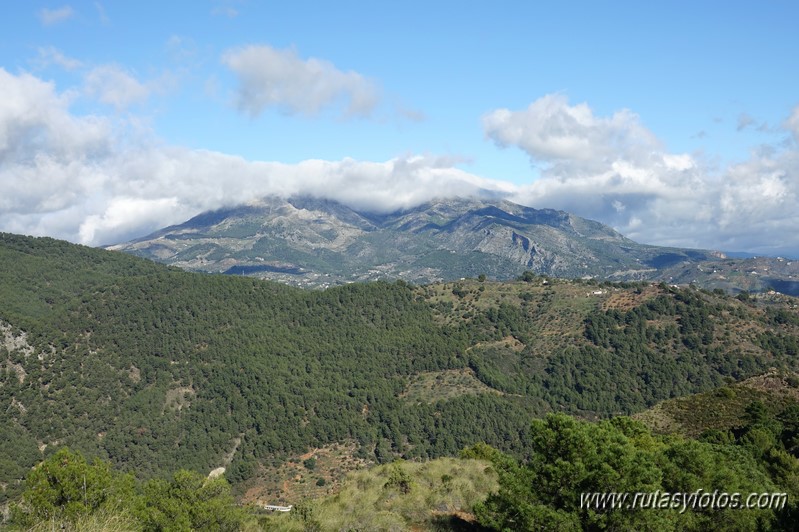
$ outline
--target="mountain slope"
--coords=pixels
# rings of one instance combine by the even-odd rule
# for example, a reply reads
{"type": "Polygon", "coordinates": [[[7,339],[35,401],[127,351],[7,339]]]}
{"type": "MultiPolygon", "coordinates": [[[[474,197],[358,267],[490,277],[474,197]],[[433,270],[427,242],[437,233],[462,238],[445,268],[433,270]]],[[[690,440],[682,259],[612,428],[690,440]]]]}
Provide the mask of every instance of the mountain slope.
{"type": "Polygon", "coordinates": [[[206,213],[133,242],[110,247],[191,270],[251,275],[307,286],[327,286],[344,282],[394,278],[423,283],[481,275],[502,279],[512,278],[527,270],[562,277],[594,277],[619,280],[656,278],[663,267],[715,258],[711,252],[645,246],[633,242],[607,226],[560,211],[532,209],[501,200],[452,199],[435,201],[407,210],[381,215],[357,211],[335,202],[302,197],[285,200],[273,197],[252,205],[206,213]]]}
{"type": "Polygon", "coordinates": [[[56,447],[66,444],[146,477],[185,467],[205,472],[222,464],[234,483],[252,478],[259,469],[331,444],[345,444],[360,461],[376,461],[451,455],[480,440],[522,457],[526,452],[531,418],[555,409],[593,418],[641,411],[665,399],[702,391],[761,373],[772,367],[796,370],[799,317],[794,299],[780,296],[760,297],[743,301],[720,294],[648,284],[616,285],[525,276],[525,280],[507,283],[471,280],[417,287],[401,283],[357,283],[321,291],[302,290],[256,279],[189,273],[128,255],[51,240],[0,234],[0,457],[15,457],[0,469],[2,485],[12,491],[21,472],[56,447]]]}
{"type": "Polygon", "coordinates": [[[752,420],[747,411],[752,403],[758,402],[765,406],[767,412],[773,416],[779,415],[792,405],[799,406],[799,375],[791,372],[772,370],[766,373],[711,391],[663,401],[652,408],[632,416],[659,432],[684,435],[690,437],[696,437],[709,430],[738,431],[752,420]]]}

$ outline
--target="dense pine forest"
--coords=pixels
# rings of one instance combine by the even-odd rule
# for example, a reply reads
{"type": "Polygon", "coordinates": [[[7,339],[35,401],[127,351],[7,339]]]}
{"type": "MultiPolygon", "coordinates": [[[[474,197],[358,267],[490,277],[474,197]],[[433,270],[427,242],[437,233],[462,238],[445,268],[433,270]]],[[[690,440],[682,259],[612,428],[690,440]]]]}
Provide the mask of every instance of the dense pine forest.
{"type": "MultiPolygon", "coordinates": [[[[665,400],[716,389],[774,369],[789,375],[797,368],[799,321],[796,299],[776,294],[729,294],[645,283],[620,284],[559,280],[526,274],[515,282],[499,283],[483,278],[418,287],[401,282],[357,283],[321,291],[309,291],[243,277],[189,273],[126,255],[48,239],[2,234],[0,240],[0,481],[2,503],[17,502],[36,481],[34,465],[46,459],[103,468],[109,483],[121,482],[132,504],[124,512],[147,529],[163,529],[152,513],[155,501],[185,489],[198,501],[226,505],[232,498],[300,503],[283,491],[258,492],[257,479],[306,453],[344,444],[359,464],[388,464],[400,459],[410,463],[472,451],[469,459],[481,459],[499,474],[497,495],[473,504],[484,526],[513,529],[507,506],[529,501],[525,528],[546,515],[575,527],[612,528],[613,519],[579,515],[562,494],[518,491],[527,480],[549,474],[545,431],[584,431],[584,441],[614,441],[650,477],[619,481],[618,486],[717,487],[724,482],[700,476],[668,484],[683,452],[700,470],[738,461],[729,485],[796,493],[796,428],[790,411],[758,413],[756,406],[739,424],[702,440],[671,440],[633,422],[613,420],[590,425],[564,414],[595,421],[639,413],[665,400]],[[222,465],[226,477],[203,499],[204,475],[222,465]]],[[[777,527],[788,514],[744,514],[751,523],[777,527]]],[[[29,506],[19,519],[37,519],[29,506]]],[[[249,519],[232,512],[237,527],[249,519]]],[[[186,528],[203,528],[187,517],[186,528]]],[[[588,472],[599,462],[580,466],[588,472]]],[[[591,484],[570,487],[575,492],[591,484]]]]}

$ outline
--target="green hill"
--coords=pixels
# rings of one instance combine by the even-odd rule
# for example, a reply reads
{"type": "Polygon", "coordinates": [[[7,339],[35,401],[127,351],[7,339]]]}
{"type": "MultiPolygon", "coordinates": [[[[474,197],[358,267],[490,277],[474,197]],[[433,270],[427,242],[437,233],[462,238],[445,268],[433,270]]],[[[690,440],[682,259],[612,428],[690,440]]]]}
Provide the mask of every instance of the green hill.
{"type": "Polygon", "coordinates": [[[773,371],[707,392],[669,400],[659,403],[652,408],[633,416],[654,430],[663,433],[678,434],[690,437],[697,437],[708,431],[738,431],[749,423],[750,414],[748,410],[753,403],[761,403],[770,416],[778,416],[794,405],[799,405],[799,376],[792,372],[773,371]]]}
{"type": "MultiPolygon", "coordinates": [[[[222,465],[241,497],[259,475],[282,468],[290,458],[342,445],[353,464],[454,455],[467,446],[483,441],[521,459],[530,454],[530,419],[555,410],[595,419],[642,411],[662,400],[703,391],[764,372],[771,367],[796,370],[799,320],[794,299],[772,296],[744,301],[721,294],[646,284],[619,285],[548,279],[525,273],[520,281],[501,283],[468,279],[459,282],[415,287],[402,282],[354,284],[321,291],[307,291],[245,277],[188,273],[120,253],[87,248],[58,241],[3,234],[0,238],[0,448],[2,497],[14,497],[28,468],[63,445],[109,460],[117,467],[143,478],[164,476],[181,467],[205,473],[222,465]]],[[[291,502],[282,487],[262,496],[291,502]]],[[[335,483],[347,471],[338,471],[326,478],[335,483]]]]}

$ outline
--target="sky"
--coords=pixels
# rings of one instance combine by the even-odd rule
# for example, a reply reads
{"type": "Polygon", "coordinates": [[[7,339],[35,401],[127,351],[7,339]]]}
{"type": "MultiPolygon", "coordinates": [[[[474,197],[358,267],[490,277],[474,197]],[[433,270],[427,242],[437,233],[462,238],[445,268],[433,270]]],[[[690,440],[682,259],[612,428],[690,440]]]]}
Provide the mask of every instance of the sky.
{"type": "Polygon", "coordinates": [[[799,2],[772,0],[757,2],[495,1],[421,2],[201,0],[160,2],[101,1],[5,2],[0,19],[0,231],[56,237],[93,246],[119,243],[186,220],[203,211],[252,202],[268,195],[311,194],[377,213],[413,207],[435,197],[500,196],[531,207],[560,209],[607,224],[640,243],[799,257],[799,2]]]}

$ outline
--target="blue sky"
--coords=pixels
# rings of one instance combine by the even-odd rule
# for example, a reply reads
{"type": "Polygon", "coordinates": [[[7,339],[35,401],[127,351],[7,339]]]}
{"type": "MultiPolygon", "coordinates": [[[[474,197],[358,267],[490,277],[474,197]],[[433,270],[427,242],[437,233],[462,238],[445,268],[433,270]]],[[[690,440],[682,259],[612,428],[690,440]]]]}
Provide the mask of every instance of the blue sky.
{"type": "Polygon", "coordinates": [[[0,182],[9,193],[0,203],[0,230],[49,235],[97,245],[134,237],[208,209],[253,200],[265,194],[311,193],[376,211],[407,207],[437,196],[479,194],[488,189],[530,206],[558,208],[607,223],[636,240],[649,243],[799,256],[797,208],[799,156],[799,41],[795,28],[799,7],[795,2],[438,2],[275,2],[201,0],[178,2],[14,2],[4,6],[0,32],[0,182]]]}

